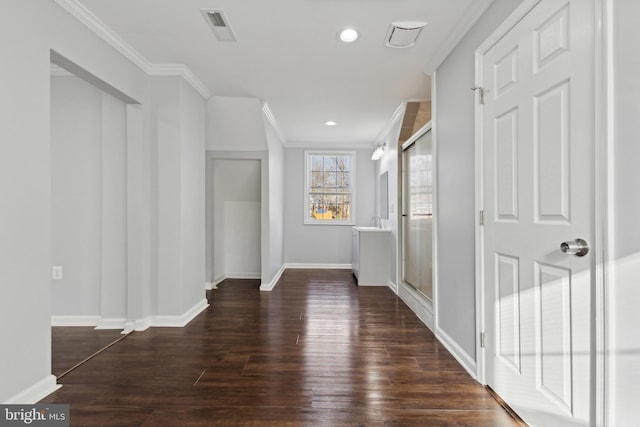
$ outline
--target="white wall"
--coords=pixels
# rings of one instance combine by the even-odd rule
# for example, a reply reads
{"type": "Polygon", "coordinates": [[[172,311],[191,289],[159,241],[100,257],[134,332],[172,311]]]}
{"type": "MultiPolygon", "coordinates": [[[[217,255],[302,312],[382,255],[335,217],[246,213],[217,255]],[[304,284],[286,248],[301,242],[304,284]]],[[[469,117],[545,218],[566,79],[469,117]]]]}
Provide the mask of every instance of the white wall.
{"type": "Polygon", "coordinates": [[[613,215],[613,246],[611,250],[613,279],[608,285],[608,291],[611,297],[607,309],[612,353],[611,392],[609,396],[613,403],[609,410],[611,417],[611,425],[620,426],[636,425],[640,416],[640,408],[637,397],[640,390],[640,336],[636,326],[640,324],[640,311],[637,306],[640,299],[640,227],[637,222],[640,217],[640,174],[637,169],[640,162],[640,145],[638,141],[637,121],[640,116],[640,58],[637,53],[638,25],[640,18],[640,3],[635,0],[614,0],[613,30],[614,56],[614,105],[615,117],[613,125],[614,139],[612,172],[614,181],[613,196],[614,205],[609,208],[613,215]]]}
{"type": "Polygon", "coordinates": [[[64,270],[63,280],[52,282],[52,315],[99,315],[100,309],[102,246],[102,126],[101,91],[75,77],[56,77],[51,79],[51,131],[52,243],[51,250],[53,265],[62,266],[64,270]]]}
{"type": "MultiPolygon", "coordinates": [[[[284,235],[285,263],[306,264],[332,264],[351,265],[351,226],[329,225],[308,225],[303,224],[304,214],[304,148],[286,147],[285,156],[284,217],[285,226],[284,235]]],[[[356,149],[356,203],[355,207],[356,225],[372,225],[372,217],[376,215],[375,202],[375,162],[371,160],[372,149],[356,149]]]]}
{"type": "Polygon", "coordinates": [[[269,247],[268,268],[263,278],[263,283],[268,284],[274,279],[284,264],[284,175],[285,171],[284,156],[284,147],[277,133],[269,121],[265,120],[265,130],[268,147],[269,206],[269,247]]]}
{"type": "Polygon", "coordinates": [[[435,132],[437,148],[437,193],[438,275],[436,327],[445,333],[466,353],[469,359],[475,360],[475,274],[474,227],[477,216],[474,205],[475,183],[474,156],[474,93],[470,90],[474,82],[474,51],[519,4],[522,0],[496,0],[477,22],[441,65],[437,68],[435,88],[435,132]]]}
{"type": "Polygon", "coordinates": [[[261,277],[261,222],[262,218],[261,193],[262,172],[260,160],[250,159],[214,159],[213,165],[214,247],[214,271],[216,280],[222,277],[261,277]]]}
{"type": "MultiPolygon", "coordinates": [[[[382,139],[387,145],[386,153],[380,160],[376,162],[376,170],[377,180],[376,191],[379,191],[379,176],[386,171],[388,174],[388,200],[389,218],[383,221],[383,227],[391,230],[392,234],[391,257],[392,261],[389,279],[396,289],[399,283],[398,272],[398,266],[400,262],[398,251],[400,238],[398,231],[398,225],[400,212],[399,201],[399,180],[401,175],[398,169],[398,157],[402,150],[398,145],[398,139],[400,134],[404,112],[404,105],[392,120],[390,127],[382,139]]],[[[379,195],[376,199],[376,205],[379,212],[379,195]]]]}
{"type": "MultiPolygon", "coordinates": [[[[0,49],[3,53],[3,64],[11,64],[0,69],[0,115],[3,119],[0,130],[0,189],[2,208],[0,212],[0,284],[0,335],[5,343],[0,350],[0,402],[33,402],[54,389],[56,380],[51,374],[51,317],[52,215],[50,123],[50,64],[52,51],[69,60],[120,95],[125,94],[128,102],[138,101],[139,105],[127,105],[126,189],[127,233],[127,317],[129,322],[143,327],[152,323],[149,316],[161,314],[153,311],[152,297],[156,293],[157,257],[154,253],[157,241],[157,194],[155,173],[165,173],[157,165],[157,151],[155,147],[156,126],[150,95],[150,79],[141,69],[54,2],[34,0],[8,0],[2,2],[0,17],[0,49]]],[[[204,181],[204,153],[200,162],[183,169],[196,168],[204,181]]],[[[185,197],[185,209],[200,209],[190,205],[193,199],[185,197]]]]}
{"type": "Polygon", "coordinates": [[[74,76],[51,78],[52,242],[52,264],[64,267],[64,280],[52,282],[52,316],[90,316],[104,318],[99,324],[111,323],[116,319],[123,325],[126,314],[126,119],[125,103],[74,76]]]}
{"type": "Polygon", "coordinates": [[[207,150],[232,151],[258,151],[267,150],[267,145],[263,120],[262,105],[261,101],[256,98],[226,97],[213,96],[207,101],[207,150]]]}
{"type": "Polygon", "coordinates": [[[190,308],[205,298],[204,290],[205,284],[205,176],[206,156],[206,103],[200,95],[184,80],[180,78],[181,123],[182,121],[181,134],[183,149],[181,159],[181,169],[182,195],[181,199],[182,215],[182,263],[183,303],[182,312],[190,308]]]}
{"type": "Polygon", "coordinates": [[[205,189],[205,117],[206,105],[203,99],[179,77],[153,77],[151,83],[156,105],[158,176],[158,265],[156,313],[162,315],[180,315],[202,302],[205,296],[205,189]]]}
{"type": "Polygon", "coordinates": [[[102,91],[101,97],[102,105],[102,169],[102,263],[100,313],[101,319],[100,326],[106,326],[112,322],[121,325],[126,317],[127,295],[127,223],[126,219],[127,211],[126,201],[127,189],[126,169],[127,165],[126,105],[121,101],[102,91]]]}

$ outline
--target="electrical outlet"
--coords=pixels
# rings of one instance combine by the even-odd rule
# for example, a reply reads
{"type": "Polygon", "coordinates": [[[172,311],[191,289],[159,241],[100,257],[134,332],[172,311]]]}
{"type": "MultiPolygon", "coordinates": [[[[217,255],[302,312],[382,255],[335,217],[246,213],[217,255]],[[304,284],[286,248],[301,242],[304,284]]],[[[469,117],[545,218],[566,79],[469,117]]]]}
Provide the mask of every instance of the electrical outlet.
{"type": "Polygon", "coordinates": [[[61,266],[53,266],[52,269],[52,280],[62,280],[63,276],[63,267],[61,266]]]}

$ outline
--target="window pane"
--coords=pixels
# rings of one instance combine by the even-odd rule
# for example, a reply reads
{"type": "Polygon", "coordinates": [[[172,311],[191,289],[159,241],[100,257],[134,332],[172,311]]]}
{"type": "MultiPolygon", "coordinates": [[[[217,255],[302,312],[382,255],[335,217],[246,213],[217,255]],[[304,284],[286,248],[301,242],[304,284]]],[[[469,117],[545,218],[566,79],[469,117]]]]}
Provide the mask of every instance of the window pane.
{"type": "Polygon", "coordinates": [[[323,173],[321,172],[315,172],[315,171],[311,173],[311,188],[320,188],[324,187],[323,173]]]}
{"type": "Polygon", "coordinates": [[[344,154],[340,153],[330,154],[308,153],[306,159],[307,187],[306,191],[307,197],[306,217],[305,222],[312,222],[351,221],[351,200],[353,196],[353,192],[351,177],[353,162],[353,154],[344,154]]]}
{"type": "Polygon", "coordinates": [[[337,184],[336,181],[336,172],[325,172],[324,175],[324,186],[328,188],[335,188],[337,184]]]}
{"type": "Polygon", "coordinates": [[[311,170],[314,171],[322,171],[323,169],[323,161],[324,157],[322,156],[314,155],[312,156],[311,157],[311,170]]]}
{"type": "Polygon", "coordinates": [[[327,171],[336,171],[337,165],[336,156],[326,156],[324,162],[324,170],[327,171]]]}

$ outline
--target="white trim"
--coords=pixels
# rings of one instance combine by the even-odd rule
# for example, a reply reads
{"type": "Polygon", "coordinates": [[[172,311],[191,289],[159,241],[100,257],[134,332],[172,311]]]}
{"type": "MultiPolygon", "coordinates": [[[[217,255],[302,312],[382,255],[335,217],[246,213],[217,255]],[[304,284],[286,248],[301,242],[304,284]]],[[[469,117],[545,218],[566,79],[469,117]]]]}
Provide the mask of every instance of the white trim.
{"type": "MultiPolygon", "coordinates": [[[[474,140],[475,154],[475,222],[475,243],[476,263],[475,267],[476,291],[476,337],[486,331],[484,304],[485,291],[484,274],[484,235],[477,216],[483,208],[483,166],[482,149],[483,143],[482,139],[483,131],[483,108],[479,101],[479,91],[475,91],[475,136],[474,140]]],[[[484,79],[482,71],[483,67],[483,56],[509,31],[542,0],[524,0],[480,46],[475,52],[475,86],[482,86],[484,79]]],[[[486,365],[485,349],[480,346],[479,339],[476,339],[476,362],[477,380],[482,384],[486,384],[486,365]]]]}
{"type": "Polygon", "coordinates": [[[351,269],[353,264],[345,264],[313,263],[285,263],[284,268],[287,269],[351,269]]]}
{"type": "Polygon", "coordinates": [[[150,317],[145,317],[147,318],[137,319],[134,321],[133,330],[140,332],[146,330],[152,326],[152,322],[150,317]]]}
{"type": "Polygon", "coordinates": [[[287,147],[287,142],[285,137],[272,112],[266,101],[262,100],[262,111],[266,120],[268,121],[278,136],[282,145],[287,147]]]}
{"type": "Polygon", "coordinates": [[[100,320],[100,316],[94,315],[51,315],[51,325],[56,327],[60,326],[64,327],[87,326],[95,327],[98,326],[100,320]]]}
{"type": "Polygon", "coordinates": [[[206,299],[202,299],[191,308],[181,315],[174,315],[152,316],[150,320],[152,327],[184,327],[203,311],[209,307],[209,305],[206,299]]]}
{"type": "Polygon", "coordinates": [[[130,321],[126,321],[128,322],[125,322],[123,332],[122,330],[121,334],[127,334],[136,330],[135,327],[135,322],[130,321]]]}
{"type": "MultiPolygon", "coordinates": [[[[391,130],[396,123],[403,120],[405,111],[406,111],[406,106],[409,101],[405,101],[400,104],[396,109],[384,127],[378,135],[375,142],[382,141],[388,136],[391,130]]],[[[387,142],[395,144],[398,142],[396,141],[385,141],[387,142]]],[[[371,148],[372,144],[369,144],[367,148],[371,148]]]]}
{"type": "Polygon", "coordinates": [[[357,155],[355,151],[351,151],[338,149],[334,150],[314,150],[304,150],[304,175],[303,224],[308,225],[333,226],[354,226],[356,222],[357,206],[357,190],[356,185],[357,169],[356,165],[357,161],[357,155]],[[350,156],[351,160],[351,166],[349,170],[350,178],[349,192],[350,200],[350,219],[346,220],[330,219],[332,220],[321,220],[309,218],[309,203],[310,183],[309,181],[311,156],[315,155],[324,156],[350,156]]]}
{"type": "Polygon", "coordinates": [[[217,285],[224,281],[227,277],[223,274],[214,279],[214,280],[212,283],[212,289],[217,289],[217,285]]]}
{"type": "Polygon", "coordinates": [[[412,145],[419,139],[432,129],[432,120],[428,122],[421,128],[417,131],[407,140],[402,144],[401,151],[405,151],[407,149],[412,145]]]}
{"type": "Polygon", "coordinates": [[[286,266],[282,265],[274,277],[270,282],[266,283],[262,283],[260,287],[260,291],[271,291],[274,289],[283,273],[285,271],[285,267],[286,266]]]}
{"type": "Polygon", "coordinates": [[[452,31],[449,32],[449,36],[440,45],[440,47],[434,55],[432,55],[422,70],[428,75],[433,74],[442,63],[455,48],[478,20],[495,0],[480,0],[473,3],[468,8],[465,14],[452,31]]]}
{"type": "Polygon", "coordinates": [[[261,273],[259,272],[251,272],[247,273],[243,272],[236,272],[232,273],[229,273],[225,274],[225,279],[261,279],[261,273]]]}
{"type": "Polygon", "coordinates": [[[330,146],[326,145],[326,142],[318,141],[287,141],[283,146],[290,148],[303,148],[313,150],[317,150],[319,146],[323,147],[322,150],[328,151],[351,150],[355,150],[362,149],[371,150],[374,148],[375,144],[371,142],[356,142],[346,143],[340,146],[330,146]]]}
{"type": "Polygon", "coordinates": [[[613,0],[595,0],[595,77],[596,81],[595,94],[595,117],[596,171],[595,175],[596,189],[595,205],[596,209],[595,218],[596,239],[594,243],[596,272],[594,312],[596,333],[595,342],[595,396],[593,396],[595,409],[595,425],[599,427],[616,424],[614,411],[615,389],[613,382],[614,357],[609,353],[612,328],[614,319],[612,314],[614,289],[611,285],[615,283],[613,258],[610,249],[613,248],[614,228],[614,173],[613,154],[615,137],[614,114],[615,77],[614,46],[614,10],[613,0]]]}
{"type": "Polygon", "coordinates": [[[28,405],[35,404],[50,394],[62,387],[56,383],[57,379],[54,375],[48,375],[39,381],[3,402],[3,404],[21,404],[28,405]]]}
{"type": "Polygon", "coordinates": [[[438,155],[437,132],[437,124],[436,120],[437,114],[436,108],[437,96],[436,86],[437,72],[434,72],[431,79],[431,91],[432,95],[431,108],[431,119],[429,123],[431,124],[432,148],[432,296],[432,306],[434,322],[434,330],[438,331],[438,289],[439,285],[438,272],[438,226],[439,222],[438,207],[438,155]]]}
{"type": "Polygon", "coordinates": [[[392,281],[390,280],[387,285],[397,296],[398,293],[398,285],[392,281]]]}
{"type": "Polygon", "coordinates": [[[146,74],[153,76],[180,76],[188,83],[207,101],[211,96],[211,93],[202,81],[184,64],[151,64],[146,74]]]}
{"type": "Polygon", "coordinates": [[[184,64],[152,64],[147,60],[134,48],[125,41],[95,15],[77,0],[53,0],[69,13],[120,53],[126,58],[148,75],[154,75],[163,76],[173,75],[182,77],[206,100],[211,97],[211,93],[201,80],[184,64]]]}
{"type": "Polygon", "coordinates": [[[402,300],[416,315],[433,333],[434,318],[433,320],[433,309],[425,305],[425,297],[420,294],[415,290],[405,283],[401,282],[398,291],[398,295],[402,300]]]}
{"type": "Polygon", "coordinates": [[[126,329],[127,319],[123,318],[100,318],[95,328],[96,329],[126,329]]]}
{"type": "Polygon", "coordinates": [[[462,366],[469,374],[473,379],[477,380],[477,367],[476,362],[473,357],[463,350],[444,330],[437,328],[435,332],[435,336],[440,342],[462,366]]]}

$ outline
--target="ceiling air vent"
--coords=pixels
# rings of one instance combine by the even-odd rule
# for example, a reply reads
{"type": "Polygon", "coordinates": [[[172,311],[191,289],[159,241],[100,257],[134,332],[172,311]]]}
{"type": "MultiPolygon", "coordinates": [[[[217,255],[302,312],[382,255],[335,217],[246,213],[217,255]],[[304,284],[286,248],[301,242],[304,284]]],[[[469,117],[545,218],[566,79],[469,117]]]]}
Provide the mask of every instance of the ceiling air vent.
{"type": "Polygon", "coordinates": [[[423,28],[428,23],[424,22],[393,22],[389,28],[386,38],[386,45],[393,48],[406,48],[414,45],[423,28]]]}
{"type": "Polygon", "coordinates": [[[201,11],[209,26],[218,40],[224,42],[235,42],[237,40],[231,28],[227,19],[222,10],[202,9],[201,11]]]}

